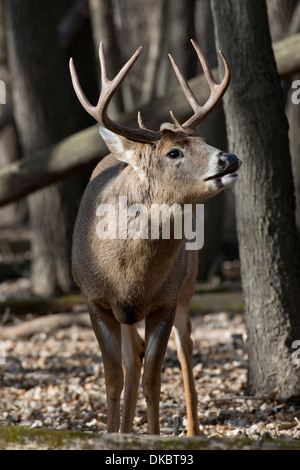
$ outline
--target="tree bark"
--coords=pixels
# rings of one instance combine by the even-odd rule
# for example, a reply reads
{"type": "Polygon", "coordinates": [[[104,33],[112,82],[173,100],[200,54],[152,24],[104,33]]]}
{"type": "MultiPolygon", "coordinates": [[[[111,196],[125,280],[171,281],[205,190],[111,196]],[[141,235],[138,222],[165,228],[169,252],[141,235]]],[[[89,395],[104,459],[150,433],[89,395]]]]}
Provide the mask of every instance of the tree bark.
{"type": "Polygon", "coordinates": [[[168,10],[168,0],[156,0],[152,5],[148,26],[149,46],[147,62],[145,67],[144,78],[142,86],[141,103],[146,103],[155,98],[156,94],[157,83],[162,57],[161,53],[165,37],[164,33],[168,10]]]}
{"type": "MultiPolygon", "coordinates": [[[[22,151],[27,155],[52,144],[80,129],[83,124],[87,125],[86,115],[81,112],[77,114],[78,106],[70,82],[67,59],[60,50],[57,29],[59,22],[71,4],[69,0],[46,2],[35,0],[12,0],[6,1],[8,49],[13,83],[13,98],[14,110],[22,151]]],[[[73,289],[73,283],[70,264],[71,239],[74,222],[83,187],[80,175],[76,177],[30,196],[29,202],[30,221],[33,233],[32,246],[33,253],[32,272],[32,287],[35,294],[48,296],[58,292],[66,293],[73,289]]]]}
{"type": "MultiPolygon", "coordinates": [[[[195,14],[196,0],[186,0],[183,2],[180,0],[171,0],[172,14],[171,20],[172,20],[170,31],[170,42],[172,54],[174,53],[174,57],[180,57],[181,70],[186,79],[194,77],[199,69],[199,61],[195,60],[195,53],[189,39],[196,39],[195,18],[195,14]]],[[[208,14],[206,10],[206,19],[208,14]]]]}
{"type": "MultiPolygon", "coordinates": [[[[289,130],[290,146],[291,147],[292,163],[293,172],[295,184],[296,204],[296,223],[299,239],[300,241],[300,137],[299,133],[300,123],[300,105],[295,105],[292,101],[292,94],[293,90],[292,88],[288,94],[286,107],[286,111],[290,126],[289,130]]],[[[300,0],[298,4],[291,19],[289,30],[292,34],[300,32],[300,0]]],[[[292,82],[295,80],[300,80],[300,74],[297,74],[292,77],[292,82]]]]}
{"type": "Polygon", "coordinates": [[[300,256],[295,224],[295,199],[288,138],[288,126],[284,111],[283,97],[272,50],[265,3],[261,0],[212,0],[217,45],[229,58],[233,71],[232,83],[224,100],[230,151],[237,153],[243,163],[236,191],[237,224],[245,302],[245,316],[248,338],[249,361],[248,394],[274,394],[282,398],[300,396],[300,371],[292,361],[292,342],[300,337],[300,256]]]}
{"type": "MultiPolygon", "coordinates": [[[[19,149],[16,129],[12,118],[11,101],[11,90],[10,77],[7,56],[7,49],[5,31],[4,1],[2,0],[0,2],[0,76],[5,84],[5,93],[6,103],[1,105],[0,120],[5,122],[6,116],[9,118],[3,125],[0,136],[0,168],[1,168],[16,160],[19,156],[19,149]]],[[[17,204],[13,204],[5,208],[0,211],[0,226],[9,225],[13,223],[18,222],[24,217],[25,211],[25,206],[24,202],[17,204]]]]}
{"type": "MultiPolygon", "coordinates": [[[[124,64],[122,63],[120,46],[116,30],[114,18],[112,0],[89,0],[89,6],[90,10],[96,56],[98,62],[99,45],[102,40],[105,50],[106,61],[108,70],[111,76],[115,76],[124,64]]],[[[113,116],[120,112],[124,111],[122,95],[122,89],[116,95],[110,106],[110,111],[113,116]]],[[[98,73],[98,74],[100,78],[100,73],[98,73]]]]}
{"type": "Polygon", "coordinates": [[[288,35],[292,17],[295,10],[297,4],[299,0],[268,0],[266,1],[270,27],[271,36],[274,41],[281,40],[284,36],[288,35]]]}
{"type": "MultiPolygon", "coordinates": [[[[300,240],[300,136],[299,132],[300,124],[300,105],[295,105],[292,101],[292,93],[295,91],[292,89],[288,94],[286,108],[286,112],[289,122],[289,131],[290,145],[292,160],[292,164],[294,180],[295,184],[296,206],[296,223],[298,234],[300,240]]],[[[300,75],[295,75],[292,80],[300,80],[300,75]]]]}
{"type": "MultiPolygon", "coordinates": [[[[225,205],[229,192],[223,192],[217,196],[204,202],[205,209],[204,212],[205,216],[204,225],[204,246],[199,252],[199,259],[197,281],[211,281],[214,275],[219,274],[219,270],[222,260],[222,249],[223,225],[225,217],[225,205]]],[[[217,58],[215,48],[215,41],[212,15],[209,0],[200,0],[195,23],[202,28],[198,32],[200,36],[201,49],[205,55],[211,67],[217,67],[217,58]]],[[[210,145],[226,151],[227,141],[225,121],[225,117],[222,107],[219,107],[202,122],[198,129],[198,133],[204,137],[210,145]]],[[[189,41],[184,46],[193,54],[189,58],[194,64],[194,72],[196,67],[200,65],[199,61],[195,61],[195,52],[189,41]]],[[[187,34],[188,39],[193,36],[187,34]]]]}

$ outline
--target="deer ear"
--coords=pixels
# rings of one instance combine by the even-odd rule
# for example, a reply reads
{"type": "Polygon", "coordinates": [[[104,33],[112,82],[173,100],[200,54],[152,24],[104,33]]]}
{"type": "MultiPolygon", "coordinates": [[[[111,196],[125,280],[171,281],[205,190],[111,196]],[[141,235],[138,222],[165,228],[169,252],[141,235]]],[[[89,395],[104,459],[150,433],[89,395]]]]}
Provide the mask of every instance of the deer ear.
{"type": "Polygon", "coordinates": [[[99,125],[98,128],[100,134],[108,148],[115,157],[122,161],[131,165],[135,168],[133,161],[133,156],[135,155],[135,151],[132,148],[132,142],[125,138],[112,132],[104,127],[99,125]]]}

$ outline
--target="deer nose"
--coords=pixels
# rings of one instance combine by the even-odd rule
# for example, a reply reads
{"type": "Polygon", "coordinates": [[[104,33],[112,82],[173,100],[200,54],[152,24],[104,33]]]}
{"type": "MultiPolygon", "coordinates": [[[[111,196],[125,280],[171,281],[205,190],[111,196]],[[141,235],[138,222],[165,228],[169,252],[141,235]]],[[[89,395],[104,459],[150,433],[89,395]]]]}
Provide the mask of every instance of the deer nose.
{"type": "Polygon", "coordinates": [[[238,170],[239,166],[240,168],[241,162],[235,154],[223,153],[219,155],[218,166],[221,170],[229,169],[234,166],[236,166],[238,170]]]}

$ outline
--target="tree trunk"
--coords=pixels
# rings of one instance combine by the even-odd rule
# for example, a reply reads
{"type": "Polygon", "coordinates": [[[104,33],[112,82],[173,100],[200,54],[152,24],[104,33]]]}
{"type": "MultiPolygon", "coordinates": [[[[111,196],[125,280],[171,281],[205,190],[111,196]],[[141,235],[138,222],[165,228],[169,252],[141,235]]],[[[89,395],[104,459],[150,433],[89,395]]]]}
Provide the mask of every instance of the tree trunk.
{"type": "MultiPolygon", "coordinates": [[[[289,122],[289,133],[292,161],[292,165],[295,184],[296,202],[296,223],[299,239],[300,241],[300,137],[299,133],[300,123],[300,105],[295,105],[292,101],[292,93],[295,91],[291,88],[287,98],[286,111],[289,122]]],[[[291,19],[289,30],[290,34],[299,33],[300,31],[300,0],[298,4],[291,19]]],[[[300,80],[300,74],[292,76],[292,82],[295,80],[300,80]]]]}
{"type": "Polygon", "coordinates": [[[243,163],[240,173],[240,180],[236,188],[237,227],[239,240],[243,287],[245,299],[245,316],[248,338],[249,361],[248,392],[252,394],[274,394],[282,398],[300,395],[300,371],[292,360],[292,342],[300,338],[300,256],[295,224],[295,199],[288,138],[288,126],[284,111],[283,97],[272,50],[265,3],[261,0],[212,0],[217,45],[229,58],[233,71],[232,83],[224,100],[230,151],[237,153],[243,163]]]}
{"type": "MultiPolygon", "coordinates": [[[[289,132],[290,144],[292,159],[293,174],[294,178],[295,185],[296,203],[296,223],[298,235],[300,241],[300,136],[299,132],[300,126],[300,105],[295,105],[292,101],[292,94],[294,91],[292,88],[288,95],[286,107],[286,112],[289,122],[289,132]]],[[[292,80],[300,80],[300,75],[295,75],[292,80]]]]}
{"type": "MultiPolygon", "coordinates": [[[[299,238],[300,240],[300,137],[299,133],[300,123],[300,106],[295,105],[292,100],[292,95],[295,91],[290,87],[294,80],[300,80],[299,74],[290,78],[283,83],[286,94],[286,113],[289,124],[289,132],[290,148],[292,159],[292,166],[295,185],[296,205],[296,224],[299,238]]],[[[300,32],[300,0],[291,0],[288,2],[285,0],[267,0],[271,36],[273,41],[278,41],[289,36],[300,32]]]]}
{"type": "MultiPolygon", "coordinates": [[[[0,118],[3,119],[8,110],[11,106],[11,93],[10,78],[7,59],[7,52],[5,30],[5,20],[3,0],[1,0],[0,3],[0,76],[5,84],[5,104],[1,104],[0,118]]],[[[16,129],[13,120],[9,119],[7,123],[2,126],[0,137],[0,167],[3,167],[16,160],[19,156],[19,149],[16,129]]],[[[25,213],[25,206],[24,202],[12,204],[9,206],[0,210],[0,226],[10,225],[21,220],[25,213]]]]}
{"type": "Polygon", "coordinates": [[[155,0],[150,13],[148,27],[149,46],[147,62],[145,67],[143,85],[142,83],[141,103],[147,103],[155,98],[158,78],[161,66],[162,54],[161,54],[165,38],[165,27],[168,10],[168,0],[155,0]]]}
{"type": "MultiPolygon", "coordinates": [[[[123,66],[121,55],[121,51],[115,24],[113,10],[112,0],[89,0],[89,3],[93,33],[96,55],[98,62],[99,45],[102,40],[105,49],[105,53],[108,72],[113,78],[123,66]]],[[[110,106],[110,112],[112,117],[121,112],[124,111],[122,96],[122,92],[120,89],[110,106]]],[[[100,78],[100,71],[98,67],[98,74],[100,78]]]]}
{"type": "Polygon", "coordinates": [[[289,34],[291,19],[295,10],[297,4],[299,0],[268,0],[266,1],[270,27],[271,36],[274,41],[278,41],[289,34]]]}
{"type": "MultiPolygon", "coordinates": [[[[195,22],[195,10],[196,0],[186,0],[183,2],[180,0],[171,0],[171,6],[172,12],[170,30],[170,41],[171,51],[174,57],[180,57],[181,70],[186,79],[194,77],[197,73],[199,61],[195,60],[195,53],[189,39],[196,39],[195,22]]],[[[206,4],[208,0],[204,0],[206,4]]],[[[171,73],[173,72],[170,68],[171,73]]]]}
{"type": "MultiPolygon", "coordinates": [[[[198,281],[211,281],[213,276],[218,273],[220,265],[222,261],[222,245],[223,229],[225,210],[225,205],[229,192],[223,192],[217,196],[204,202],[205,209],[204,232],[204,246],[199,252],[198,281]]],[[[215,40],[213,28],[213,20],[209,0],[200,0],[197,11],[196,24],[202,26],[198,33],[202,32],[199,43],[201,48],[206,56],[211,67],[217,67],[217,58],[215,48],[215,40]]],[[[223,110],[220,106],[204,120],[198,128],[198,134],[205,138],[209,144],[226,152],[227,139],[226,134],[225,119],[223,110]]],[[[195,52],[189,41],[185,46],[192,54],[193,61],[190,56],[190,62],[197,64],[195,61],[195,52]]],[[[207,88],[206,96],[209,97],[209,92],[207,88]]],[[[188,38],[193,37],[188,34],[188,38]]]]}
{"type": "MultiPolygon", "coordinates": [[[[13,102],[17,126],[21,142],[21,148],[25,155],[39,150],[56,142],[80,129],[83,124],[87,125],[86,115],[82,112],[78,113],[78,105],[71,86],[67,62],[69,52],[64,56],[61,52],[57,30],[59,22],[73,2],[69,0],[45,2],[37,0],[11,0],[6,1],[8,49],[13,81],[13,102]]],[[[32,287],[35,294],[48,296],[58,292],[68,293],[73,287],[70,258],[72,232],[79,201],[83,188],[81,177],[76,176],[63,183],[52,186],[29,197],[30,221],[33,233],[32,244],[33,255],[32,268],[32,287]]]]}

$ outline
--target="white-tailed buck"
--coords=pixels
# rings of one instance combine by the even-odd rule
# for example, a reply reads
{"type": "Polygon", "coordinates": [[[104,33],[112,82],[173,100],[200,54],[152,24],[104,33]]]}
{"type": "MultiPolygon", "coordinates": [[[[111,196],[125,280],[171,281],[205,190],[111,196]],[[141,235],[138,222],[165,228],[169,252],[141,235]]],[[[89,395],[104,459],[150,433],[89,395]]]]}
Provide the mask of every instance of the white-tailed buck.
{"type": "Polygon", "coordinates": [[[94,171],[82,199],[75,227],[73,241],[73,270],[75,279],[86,298],[93,328],[101,349],[105,375],[107,400],[108,432],[118,432],[120,428],[120,396],[124,386],[124,402],[121,427],[121,432],[131,432],[138,393],[138,388],[143,360],[144,366],[142,385],[147,404],[148,433],[159,434],[159,410],[162,362],[172,328],[175,334],[178,357],[182,368],[187,408],[188,426],[187,434],[191,436],[199,434],[197,414],[197,399],[192,370],[192,346],[190,321],[188,315],[189,304],[194,291],[197,269],[197,252],[186,250],[184,234],[178,239],[171,230],[170,239],[145,237],[129,237],[122,234],[116,237],[99,237],[96,232],[99,221],[99,207],[112,207],[117,229],[123,215],[119,209],[120,197],[125,197],[129,206],[146,207],[149,218],[153,205],[183,206],[188,204],[195,219],[196,206],[226,188],[238,178],[236,173],[241,163],[235,155],[225,153],[208,145],[203,138],[197,136],[194,129],[219,103],[230,82],[230,66],[221,52],[226,74],[221,84],[217,84],[204,57],[196,44],[191,41],[200,60],[211,91],[208,101],[201,107],[171,56],[171,61],[184,93],[195,113],[181,126],[171,112],[172,123],[164,123],[158,131],[147,130],[138,115],[139,129],[130,129],[111,120],[106,113],[110,101],[141,52],[140,47],[112,81],[108,80],[102,42],[99,51],[101,69],[102,89],[98,103],[95,107],[90,104],[81,89],[72,59],[69,63],[73,85],[78,98],[82,105],[99,123],[99,131],[111,153],[100,162],[94,171]],[[136,323],[145,320],[145,337],[143,341],[137,332],[136,323]]]}

